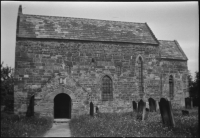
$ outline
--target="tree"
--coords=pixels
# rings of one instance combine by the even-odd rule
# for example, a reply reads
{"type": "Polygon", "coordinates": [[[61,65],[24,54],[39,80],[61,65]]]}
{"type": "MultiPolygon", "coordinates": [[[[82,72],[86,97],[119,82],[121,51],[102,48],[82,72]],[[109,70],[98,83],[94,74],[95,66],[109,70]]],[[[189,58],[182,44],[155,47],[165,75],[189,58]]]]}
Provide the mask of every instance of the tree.
{"type": "Polygon", "coordinates": [[[15,69],[11,69],[13,68],[6,66],[5,68],[3,65],[3,61],[1,64],[1,105],[5,105],[5,110],[9,110],[10,111],[14,109],[14,79],[13,70],[15,69]]]}
{"type": "Polygon", "coordinates": [[[198,105],[197,102],[198,104],[199,92],[199,72],[195,72],[195,77],[193,81],[191,75],[188,76],[189,89],[190,97],[193,98],[194,105],[198,105]]]}
{"type": "Polygon", "coordinates": [[[198,93],[199,89],[199,72],[195,72],[195,78],[192,85],[191,90],[191,97],[198,98],[199,97],[198,93]]]}

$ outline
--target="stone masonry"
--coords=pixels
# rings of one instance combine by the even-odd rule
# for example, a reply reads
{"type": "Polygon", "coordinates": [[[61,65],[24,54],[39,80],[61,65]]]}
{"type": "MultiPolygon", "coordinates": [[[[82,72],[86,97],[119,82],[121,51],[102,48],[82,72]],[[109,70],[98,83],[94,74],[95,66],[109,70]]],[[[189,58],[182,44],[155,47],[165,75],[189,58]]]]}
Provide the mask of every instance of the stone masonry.
{"type": "Polygon", "coordinates": [[[131,23],[101,20],[46,16],[34,15],[28,15],[22,14],[22,8],[20,5],[19,10],[17,24],[16,46],[15,65],[15,78],[14,97],[15,113],[26,113],[31,96],[35,95],[35,104],[34,109],[35,113],[46,116],[54,116],[54,99],[57,94],[62,93],[69,95],[72,101],[71,110],[72,118],[81,114],[89,114],[90,106],[90,102],[93,102],[94,106],[99,108],[99,112],[127,112],[133,110],[132,101],[139,102],[140,98],[147,103],[149,98],[153,98],[157,103],[163,97],[169,99],[173,105],[177,105],[184,106],[184,100],[188,93],[188,87],[187,77],[188,73],[187,62],[187,58],[176,40],[174,41],[157,40],[156,38],[146,23],[131,23]],[[102,79],[106,74],[112,81],[112,85],[113,99],[108,101],[102,101],[102,79]],[[139,96],[139,69],[138,60],[141,56],[143,66],[142,70],[143,86],[143,96],[139,96]],[[173,78],[173,94],[170,99],[169,80],[170,74],[173,78]],[[117,67],[120,67],[120,73],[117,73],[117,67]]]}

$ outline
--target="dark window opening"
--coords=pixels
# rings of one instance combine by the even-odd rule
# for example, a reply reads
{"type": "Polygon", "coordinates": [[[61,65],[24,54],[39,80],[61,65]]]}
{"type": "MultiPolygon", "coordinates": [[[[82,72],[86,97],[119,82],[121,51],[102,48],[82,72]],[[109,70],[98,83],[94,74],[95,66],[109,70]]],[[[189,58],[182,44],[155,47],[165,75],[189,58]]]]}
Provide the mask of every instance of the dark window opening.
{"type": "Polygon", "coordinates": [[[142,59],[143,58],[139,57],[138,62],[138,66],[139,76],[138,74],[139,82],[139,94],[142,95],[143,95],[143,64],[142,59]]]}
{"type": "Polygon", "coordinates": [[[96,62],[95,61],[93,57],[92,59],[92,63],[96,62]]]}

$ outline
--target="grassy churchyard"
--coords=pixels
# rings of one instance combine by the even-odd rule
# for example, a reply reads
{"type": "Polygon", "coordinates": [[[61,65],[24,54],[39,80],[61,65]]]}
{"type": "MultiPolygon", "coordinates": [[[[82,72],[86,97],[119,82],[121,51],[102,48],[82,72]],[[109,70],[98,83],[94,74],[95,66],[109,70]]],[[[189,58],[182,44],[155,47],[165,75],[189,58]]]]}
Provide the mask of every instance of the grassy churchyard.
{"type": "Polygon", "coordinates": [[[72,136],[77,137],[198,137],[198,108],[194,108],[192,112],[187,116],[183,116],[181,110],[182,109],[174,109],[173,111],[175,123],[175,127],[173,128],[168,127],[163,125],[162,122],[161,118],[160,111],[154,112],[150,112],[148,113],[148,117],[145,121],[141,121],[136,119],[136,112],[120,113],[102,113],[96,114],[93,118],[89,115],[83,115],[79,117],[72,119],[71,120],[69,124],[70,126],[72,136]]]}
{"type": "MultiPolygon", "coordinates": [[[[136,112],[120,113],[101,113],[95,114],[93,118],[89,115],[82,115],[76,118],[71,119],[69,123],[70,128],[72,136],[77,137],[137,137],[198,137],[198,108],[193,108],[189,115],[190,116],[183,116],[181,110],[182,109],[173,109],[174,118],[175,122],[175,127],[173,128],[167,127],[162,124],[161,118],[160,111],[154,112],[149,112],[146,121],[141,121],[136,119],[136,112]]],[[[10,115],[5,113],[1,113],[1,137],[40,137],[44,135],[52,126],[53,118],[43,117],[40,118],[35,116],[31,117],[20,117],[16,115],[10,115]]]]}

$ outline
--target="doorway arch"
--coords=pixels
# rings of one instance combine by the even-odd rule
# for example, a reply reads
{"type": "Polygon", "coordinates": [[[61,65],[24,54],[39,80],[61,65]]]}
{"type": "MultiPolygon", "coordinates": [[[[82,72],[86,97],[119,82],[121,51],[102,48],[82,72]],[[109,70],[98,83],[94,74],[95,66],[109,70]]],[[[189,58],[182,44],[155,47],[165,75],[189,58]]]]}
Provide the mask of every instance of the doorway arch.
{"type": "Polygon", "coordinates": [[[54,118],[71,118],[71,99],[69,95],[64,93],[63,93],[56,95],[54,99],[54,118]]]}

